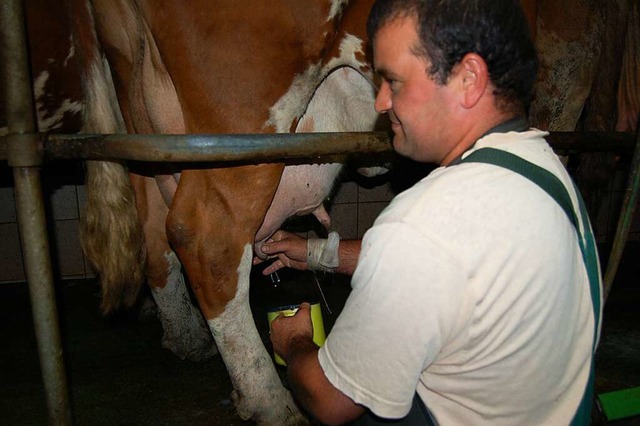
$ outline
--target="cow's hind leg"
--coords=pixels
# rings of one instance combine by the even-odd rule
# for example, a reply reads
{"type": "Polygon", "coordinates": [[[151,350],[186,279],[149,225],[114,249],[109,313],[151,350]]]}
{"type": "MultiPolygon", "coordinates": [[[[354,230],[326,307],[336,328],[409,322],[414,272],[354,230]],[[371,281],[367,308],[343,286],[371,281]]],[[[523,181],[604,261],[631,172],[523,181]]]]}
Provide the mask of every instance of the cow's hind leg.
{"type": "Polygon", "coordinates": [[[253,244],[246,244],[237,270],[238,286],[235,298],[228,303],[224,312],[216,318],[208,320],[209,325],[219,347],[221,354],[234,385],[232,397],[239,415],[245,419],[253,418],[258,424],[271,425],[283,425],[302,424],[307,423],[299,412],[290,394],[283,386],[274,368],[272,359],[265,349],[255,327],[249,304],[249,278],[253,254],[253,244]]]}
{"type": "Polygon", "coordinates": [[[271,165],[201,171],[184,171],[169,214],[167,226],[170,239],[185,267],[192,287],[213,334],[234,386],[233,398],[239,415],[245,419],[252,419],[262,425],[288,425],[306,423],[290,394],[283,386],[272,361],[257,332],[249,304],[249,281],[254,236],[275,191],[283,167],[271,165]]]}
{"type": "Polygon", "coordinates": [[[158,315],[163,328],[162,346],[180,358],[195,361],[203,361],[212,357],[217,353],[215,342],[200,310],[193,304],[181,270],[181,265],[176,255],[168,244],[165,225],[168,211],[165,201],[161,196],[155,179],[132,174],[131,178],[135,189],[139,215],[143,226],[147,250],[147,278],[153,298],[158,308],[158,315]]]}
{"type": "Polygon", "coordinates": [[[149,279],[152,296],[158,307],[159,315],[163,330],[162,346],[172,352],[180,358],[198,362],[207,360],[217,354],[217,349],[209,329],[199,309],[192,303],[181,269],[180,263],[174,252],[170,250],[163,254],[167,265],[165,286],[153,285],[153,280],[149,279]]]}

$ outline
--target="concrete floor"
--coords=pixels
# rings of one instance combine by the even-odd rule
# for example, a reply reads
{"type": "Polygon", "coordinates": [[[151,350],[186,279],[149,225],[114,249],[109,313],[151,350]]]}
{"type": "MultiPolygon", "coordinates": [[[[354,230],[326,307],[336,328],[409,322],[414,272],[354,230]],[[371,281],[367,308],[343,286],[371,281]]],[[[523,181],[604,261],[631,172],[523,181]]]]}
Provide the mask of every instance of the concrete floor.
{"type": "MultiPolygon", "coordinates": [[[[238,417],[230,400],[231,385],[220,357],[200,364],[180,360],[160,346],[162,331],[157,320],[152,317],[143,318],[135,311],[125,312],[105,318],[99,313],[98,287],[93,281],[67,281],[58,285],[59,308],[75,423],[81,425],[249,425],[238,417]]],[[[33,328],[27,286],[23,284],[0,284],[0,419],[0,425],[47,425],[47,415],[33,328]]],[[[640,242],[629,243],[605,310],[603,331],[596,362],[596,385],[598,393],[640,385],[640,242]]],[[[313,274],[282,273],[285,282],[275,290],[266,278],[255,273],[252,282],[252,307],[258,328],[265,342],[267,338],[266,310],[283,302],[279,298],[286,294],[289,302],[310,298],[319,299],[313,274]]],[[[348,294],[348,281],[338,277],[318,275],[328,299],[333,315],[324,310],[325,326],[330,329],[348,294]]],[[[636,420],[624,424],[639,424],[636,420]]]]}

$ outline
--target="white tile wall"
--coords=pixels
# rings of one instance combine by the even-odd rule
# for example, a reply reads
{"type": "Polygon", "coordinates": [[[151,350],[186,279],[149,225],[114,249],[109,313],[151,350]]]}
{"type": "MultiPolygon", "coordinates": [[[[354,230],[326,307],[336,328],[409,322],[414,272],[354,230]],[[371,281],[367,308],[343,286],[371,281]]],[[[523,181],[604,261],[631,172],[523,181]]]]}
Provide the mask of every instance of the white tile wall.
{"type": "MultiPolygon", "coordinates": [[[[48,176],[44,170],[42,182],[45,195],[45,207],[50,225],[49,245],[52,255],[52,263],[55,275],[66,278],[82,278],[95,276],[93,272],[85,266],[85,260],[79,243],[79,205],[86,199],[78,196],[78,188],[85,188],[79,185],[56,182],[61,179],[58,175],[48,176]]],[[[0,192],[0,282],[24,281],[25,277],[20,240],[15,208],[14,192],[10,182],[1,182],[0,192]]]]}
{"type": "Polygon", "coordinates": [[[334,204],[331,208],[330,213],[332,220],[331,230],[336,232],[340,235],[342,239],[354,239],[358,238],[358,209],[356,203],[342,203],[340,204],[334,204]]]}
{"type": "Polygon", "coordinates": [[[388,180],[379,185],[368,187],[360,186],[355,182],[351,181],[343,182],[334,196],[329,203],[330,212],[332,219],[332,229],[338,232],[343,239],[348,239],[361,238],[369,227],[371,226],[378,215],[388,204],[395,195],[388,180]]]}
{"type": "Polygon", "coordinates": [[[388,205],[388,202],[366,202],[358,204],[358,223],[357,227],[358,231],[358,237],[362,238],[367,230],[372,226],[375,220],[383,209],[388,205]]]}
{"type": "Polygon", "coordinates": [[[63,185],[54,189],[51,195],[51,214],[54,221],[78,219],[79,215],[77,189],[76,185],[63,185]]]}
{"type": "Polygon", "coordinates": [[[59,275],[69,278],[85,278],[85,272],[84,258],[80,244],[78,219],[60,220],[54,222],[54,235],[53,239],[50,243],[51,247],[54,252],[59,275]]]}

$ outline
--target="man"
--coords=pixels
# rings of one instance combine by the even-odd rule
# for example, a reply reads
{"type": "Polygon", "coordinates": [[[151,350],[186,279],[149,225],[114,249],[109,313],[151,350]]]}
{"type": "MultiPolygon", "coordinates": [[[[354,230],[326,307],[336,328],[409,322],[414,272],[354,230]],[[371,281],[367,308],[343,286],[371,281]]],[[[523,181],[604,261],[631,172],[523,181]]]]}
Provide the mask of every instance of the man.
{"type": "MultiPolygon", "coordinates": [[[[361,242],[313,242],[308,253],[303,239],[280,231],[262,251],[279,259],[264,271],[269,273],[285,265],[303,269],[320,265],[329,251],[339,256],[336,272],[353,273],[351,293],[323,348],[313,345],[308,305],[304,304],[296,316],[276,319],[272,324],[273,349],[287,361],[289,381],[297,398],[321,423],[338,424],[354,420],[367,411],[367,418],[401,419],[409,413],[445,425],[489,425],[570,424],[581,402],[590,373],[599,305],[592,306],[589,278],[574,226],[557,202],[536,184],[510,170],[490,164],[463,161],[472,153],[488,147],[512,153],[552,173],[568,193],[576,210],[578,197],[566,171],[543,138],[545,133],[528,127],[524,119],[530,100],[538,62],[518,0],[380,0],[373,6],[368,25],[375,67],[382,80],[375,106],[380,113],[388,113],[394,134],[393,145],[397,152],[418,161],[438,163],[441,167],[397,197],[384,210],[361,242]]],[[[576,225],[586,232],[591,228],[587,220],[576,225]]]]}

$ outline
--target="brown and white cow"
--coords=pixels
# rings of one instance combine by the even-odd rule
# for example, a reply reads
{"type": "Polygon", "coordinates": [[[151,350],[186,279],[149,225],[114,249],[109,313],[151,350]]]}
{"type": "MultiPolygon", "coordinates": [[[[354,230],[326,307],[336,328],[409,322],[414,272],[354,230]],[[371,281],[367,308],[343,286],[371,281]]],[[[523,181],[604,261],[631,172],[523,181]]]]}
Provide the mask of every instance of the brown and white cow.
{"type": "MultiPolygon", "coordinates": [[[[274,1],[183,1],[74,0],[70,2],[78,53],[81,58],[86,106],[84,131],[95,133],[244,133],[372,130],[377,118],[373,108],[374,92],[365,56],[364,29],[371,1],[274,1]]],[[[329,219],[321,207],[341,166],[330,164],[285,167],[281,163],[229,168],[177,168],[163,164],[123,166],[112,162],[89,162],[87,169],[88,204],[83,232],[86,250],[100,273],[103,287],[103,307],[108,311],[120,302],[123,288],[130,301],[136,295],[135,286],[147,278],[161,312],[167,345],[181,356],[196,356],[211,350],[210,332],[213,336],[234,384],[234,397],[239,416],[265,424],[292,424],[303,419],[281,382],[255,328],[248,302],[249,277],[254,243],[260,244],[291,214],[313,212],[326,224],[329,219]],[[207,324],[191,305],[181,272],[181,263],[207,324]]]]}

